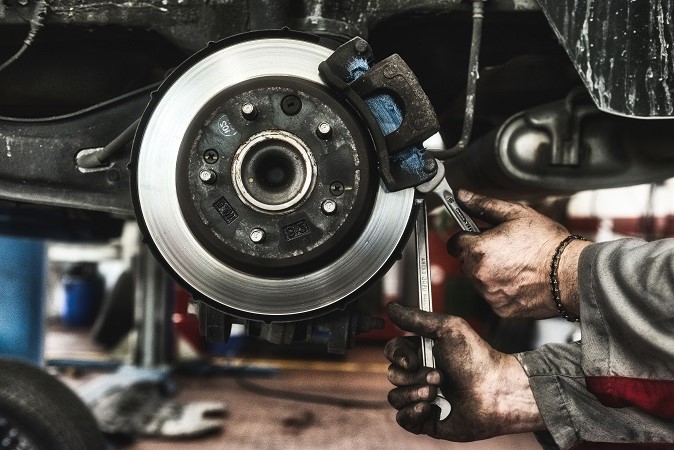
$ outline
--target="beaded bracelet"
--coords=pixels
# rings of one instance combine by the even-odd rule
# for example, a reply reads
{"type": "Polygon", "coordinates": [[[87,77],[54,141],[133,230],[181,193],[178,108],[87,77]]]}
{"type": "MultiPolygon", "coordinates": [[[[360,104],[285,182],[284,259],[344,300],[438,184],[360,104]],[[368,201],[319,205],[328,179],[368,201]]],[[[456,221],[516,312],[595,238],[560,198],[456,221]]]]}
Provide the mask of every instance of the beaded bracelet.
{"type": "Polygon", "coordinates": [[[550,265],[551,270],[550,273],[550,284],[552,299],[556,306],[558,311],[562,317],[571,322],[578,322],[581,318],[571,315],[561,303],[558,276],[558,268],[562,253],[569,243],[574,239],[586,241],[587,239],[579,235],[570,235],[561,241],[556,250],[550,265]]]}

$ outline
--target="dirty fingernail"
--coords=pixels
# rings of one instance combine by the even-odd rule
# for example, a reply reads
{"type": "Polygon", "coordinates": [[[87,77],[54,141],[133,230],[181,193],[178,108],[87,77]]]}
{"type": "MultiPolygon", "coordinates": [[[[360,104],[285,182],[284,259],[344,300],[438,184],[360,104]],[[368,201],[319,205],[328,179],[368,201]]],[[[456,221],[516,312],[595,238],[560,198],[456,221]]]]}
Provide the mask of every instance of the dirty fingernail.
{"type": "Polygon", "coordinates": [[[470,201],[473,196],[473,193],[469,191],[463,189],[459,189],[457,193],[457,196],[459,200],[463,202],[467,202],[470,201]]]}
{"type": "Polygon", "coordinates": [[[439,372],[435,371],[432,371],[427,374],[426,379],[427,383],[434,385],[439,385],[440,383],[440,376],[439,372]]]}
{"type": "Polygon", "coordinates": [[[417,390],[417,394],[419,398],[424,399],[428,398],[429,394],[429,388],[424,386],[425,387],[422,387],[417,390]]]}

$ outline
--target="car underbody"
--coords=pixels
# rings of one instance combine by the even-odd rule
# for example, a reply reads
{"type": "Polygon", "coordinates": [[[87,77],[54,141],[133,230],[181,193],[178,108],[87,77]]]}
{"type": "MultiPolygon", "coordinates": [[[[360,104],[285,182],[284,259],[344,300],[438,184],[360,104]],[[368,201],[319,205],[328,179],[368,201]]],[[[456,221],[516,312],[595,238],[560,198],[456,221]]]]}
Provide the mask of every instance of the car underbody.
{"type": "MultiPolygon", "coordinates": [[[[182,268],[180,260],[191,252],[178,237],[164,246],[157,241],[169,231],[150,223],[148,206],[154,179],[175,178],[174,173],[146,168],[154,162],[161,168],[164,147],[147,143],[158,109],[189,111],[190,101],[166,105],[172,91],[205,60],[221,51],[223,61],[242,60],[239,78],[214,90],[240,89],[220,99],[237,107],[254,97],[260,109],[272,91],[309,93],[304,101],[335,115],[333,123],[360,115],[312,92],[311,86],[292,86],[283,79],[310,58],[315,67],[340,45],[359,35],[367,41],[377,62],[396,52],[407,63],[434,107],[445,148],[462,141],[462,148],[444,159],[449,182],[505,198],[531,199],[572,194],[579,191],[662,181],[674,174],[674,135],[672,131],[674,74],[672,0],[635,7],[589,0],[491,0],[486,2],[479,40],[479,71],[470,71],[475,12],[470,3],[457,0],[398,1],[346,0],[337,1],[193,0],[102,1],[90,0],[0,0],[0,60],[5,61],[22,48],[21,54],[0,72],[0,232],[57,239],[104,240],[119,234],[122,221],[137,218],[159,261],[196,297],[203,331],[225,339],[232,321],[246,321],[251,333],[273,341],[326,329],[338,336],[334,351],[341,352],[356,332],[369,327],[345,306],[394,259],[412,224],[412,196],[396,205],[403,217],[388,220],[404,224],[388,231],[395,237],[371,270],[321,303],[292,307],[291,295],[318,298],[320,286],[303,292],[295,281],[309,279],[325,288],[350,273],[342,268],[352,248],[385,239],[383,234],[367,237],[369,214],[376,214],[378,199],[354,197],[353,204],[366,209],[344,233],[335,224],[335,245],[319,239],[296,249],[296,234],[306,240],[299,212],[312,224],[332,216],[332,210],[310,215],[310,194],[299,193],[296,204],[286,206],[279,224],[291,244],[279,243],[275,265],[250,248],[248,234],[222,238],[231,222],[243,219],[277,224],[276,209],[236,184],[212,212],[198,204],[185,240],[194,235],[205,253],[182,268]],[[219,263],[240,275],[222,275],[218,289],[191,273],[193,267],[206,273],[219,263]],[[254,71],[271,61],[256,77],[266,77],[264,86],[248,86],[247,58],[265,44],[269,47],[248,70],[254,71]],[[291,53],[315,45],[323,49],[319,59],[301,56],[293,67],[291,53]],[[273,63],[275,40],[287,37],[294,42],[278,44],[278,52],[287,52],[287,62],[273,63]],[[227,222],[212,235],[198,227],[211,227],[215,211],[227,222]],[[95,164],[81,164],[81,158],[106,152],[106,158],[95,164]],[[338,268],[330,275],[319,275],[311,265],[338,268]],[[238,56],[232,49],[244,41],[251,46],[238,56]],[[237,195],[250,216],[230,204],[237,195]],[[291,29],[313,38],[296,38],[291,29]],[[173,245],[181,257],[169,258],[173,245]],[[263,283],[280,285],[275,293],[263,283]],[[466,104],[476,102],[468,118],[466,104]],[[240,283],[244,290],[226,294],[240,283]],[[315,254],[304,261],[297,254],[315,254]],[[45,217],[54,225],[45,230],[45,217]]],[[[243,138],[264,137],[264,130],[274,130],[273,140],[287,143],[305,157],[309,171],[319,140],[305,152],[302,145],[316,137],[284,120],[293,115],[283,104],[266,125],[252,114],[237,127],[254,121],[260,127],[243,138]]],[[[209,160],[184,155],[186,169],[202,181],[186,177],[192,199],[208,195],[210,171],[209,160]]],[[[357,148],[361,124],[344,123],[357,148]]],[[[157,124],[156,135],[170,134],[175,122],[157,124]]],[[[235,144],[243,158],[251,145],[242,141],[235,144]]],[[[338,173],[312,183],[331,186],[338,173]]],[[[377,174],[374,161],[362,173],[377,174]]],[[[387,190],[381,195],[390,200],[398,193],[387,190]]],[[[337,164],[316,159],[319,168],[337,164]]],[[[197,150],[201,137],[190,136],[197,150]]],[[[320,81],[310,70],[305,78],[320,81]]],[[[316,227],[327,233],[331,225],[316,227]]]]}

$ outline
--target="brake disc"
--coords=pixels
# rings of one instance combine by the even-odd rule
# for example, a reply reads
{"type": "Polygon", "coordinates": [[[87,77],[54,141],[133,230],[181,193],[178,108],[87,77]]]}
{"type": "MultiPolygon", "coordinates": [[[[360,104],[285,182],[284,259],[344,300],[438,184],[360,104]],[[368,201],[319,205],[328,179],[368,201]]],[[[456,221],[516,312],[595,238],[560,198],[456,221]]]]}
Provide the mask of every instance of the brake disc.
{"type": "Polygon", "coordinates": [[[134,208],[145,237],[160,262],[197,297],[233,315],[264,320],[285,320],[317,315],[340,306],[389,267],[411,227],[414,189],[391,192],[380,182],[371,134],[352,107],[322,83],[317,66],[334,52],[311,37],[291,33],[266,34],[232,39],[210,45],[177,68],[156,93],[143,116],[136,135],[131,167],[134,208]]]}

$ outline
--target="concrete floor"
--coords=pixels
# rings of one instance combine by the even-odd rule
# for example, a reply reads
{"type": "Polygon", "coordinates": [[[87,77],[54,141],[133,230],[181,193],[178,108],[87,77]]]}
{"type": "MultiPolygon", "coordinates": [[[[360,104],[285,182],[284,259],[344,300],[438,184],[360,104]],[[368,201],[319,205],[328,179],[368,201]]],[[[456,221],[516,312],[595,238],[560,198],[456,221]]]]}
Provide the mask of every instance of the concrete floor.
{"type": "MultiPolygon", "coordinates": [[[[182,376],[175,378],[179,388],[177,399],[187,401],[221,401],[227,404],[227,413],[222,419],[223,428],[219,433],[198,439],[178,441],[143,439],[126,448],[135,450],[184,449],[364,449],[476,449],[523,450],[540,448],[531,434],[506,436],[469,444],[450,443],[408,433],[395,423],[395,412],[387,403],[386,396],[391,387],[386,378],[387,363],[382,354],[383,343],[359,345],[343,358],[314,357],[306,358],[302,355],[262,355],[254,352],[236,360],[220,360],[224,362],[277,368],[272,376],[248,375],[233,375],[206,377],[182,376]]],[[[64,344],[70,356],[77,358],[95,357],[90,347],[84,344],[86,337],[61,331],[48,333],[46,351],[47,357],[64,356],[64,344]]],[[[67,383],[75,387],[82,382],[81,378],[64,377],[67,383]]]]}

